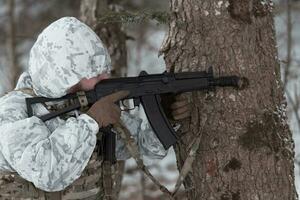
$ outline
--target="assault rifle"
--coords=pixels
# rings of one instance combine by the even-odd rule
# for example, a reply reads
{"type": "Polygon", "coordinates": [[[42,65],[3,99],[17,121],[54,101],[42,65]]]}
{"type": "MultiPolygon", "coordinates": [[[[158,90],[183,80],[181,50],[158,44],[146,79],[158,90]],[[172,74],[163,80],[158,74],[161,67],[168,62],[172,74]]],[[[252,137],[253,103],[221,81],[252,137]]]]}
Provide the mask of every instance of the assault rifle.
{"type": "MultiPolygon", "coordinates": [[[[103,97],[118,91],[125,90],[130,92],[126,98],[121,100],[122,102],[127,99],[133,99],[134,106],[138,106],[142,104],[147,117],[154,132],[166,150],[171,146],[175,144],[177,140],[176,134],[168,120],[162,107],[160,95],[165,94],[174,94],[192,91],[206,91],[213,90],[217,87],[230,87],[241,88],[243,84],[243,79],[236,76],[230,76],[214,77],[212,68],[210,66],[209,71],[172,73],[165,72],[161,74],[147,74],[144,70],[136,77],[114,78],[102,80],[101,82],[97,84],[93,90],[68,94],[60,98],[48,98],[42,97],[26,98],[27,109],[29,117],[33,116],[32,104],[57,101],[72,100],[72,105],[63,109],[56,111],[50,113],[42,116],[38,116],[43,122],[53,118],[77,109],[90,106],[103,97]]],[[[110,131],[110,127],[105,127],[100,129],[104,134],[104,159],[114,162],[115,135],[114,131],[110,131]]]]}

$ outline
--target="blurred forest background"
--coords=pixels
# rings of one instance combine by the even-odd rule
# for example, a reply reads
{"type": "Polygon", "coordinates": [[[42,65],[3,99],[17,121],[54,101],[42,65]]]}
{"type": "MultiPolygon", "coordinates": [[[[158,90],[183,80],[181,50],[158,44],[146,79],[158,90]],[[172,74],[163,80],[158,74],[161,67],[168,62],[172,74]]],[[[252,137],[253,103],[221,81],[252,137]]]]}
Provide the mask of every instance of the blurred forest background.
{"type": "MultiPolygon", "coordinates": [[[[30,49],[40,32],[49,24],[59,18],[65,16],[71,16],[80,17],[80,8],[81,0],[0,0],[0,95],[13,89],[20,74],[27,69],[29,53],[30,49]]],[[[282,77],[288,102],[288,115],[290,126],[292,130],[295,142],[295,168],[296,184],[298,192],[300,191],[300,112],[300,73],[300,0],[278,0],[274,2],[274,10],[279,56],[281,63],[282,77]]],[[[141,70],[145,70],[150,73],[159,73],[165,70],[165,65],[162,56],[158,58],[158,51],[168,27],[167,24],[159,23],[154,20],[142,20],[138,22],[132,22],[122,23],[123,30],[126,34],[127,42],[127,67],[124,73],[128,76],[136,76],[141,70]]],[[[124,200],[129,199],[160,199],[161,193],[137,168],[134,161],[131,159],[126,162],[125,173],[122,183],[122,189],[120,195],[120,199],[124,200]]],[[[147,161],[150,171],[165,185],[170,189],[174,188],[175,182],[178,174],[174,152],[171,149],[168,156],[161,161],[147,161]]],[[[159,11],[168,12],[169,5],[167,0],[154,0],[150,1],[142,0],[119,0],[117,5],[130,12],[153,11],[159,11]]],[[[143,117],[144,117],[143,111],[136,111],[143,117]]]]}

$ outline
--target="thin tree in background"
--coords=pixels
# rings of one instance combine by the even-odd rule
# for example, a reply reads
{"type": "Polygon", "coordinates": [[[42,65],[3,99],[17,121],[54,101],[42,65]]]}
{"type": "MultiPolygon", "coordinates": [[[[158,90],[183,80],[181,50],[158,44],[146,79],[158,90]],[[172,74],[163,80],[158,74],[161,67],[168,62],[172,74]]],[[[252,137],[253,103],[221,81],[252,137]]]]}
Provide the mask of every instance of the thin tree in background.
{"type": "MultiPolygon", "coordinates": [[[[284,15],[286,16],[286,30],[283,35],[286,36],[286,58],[284,61],[284,76],[283,80],[285,92],[288,100],[289,109],[291,114],[295,117],[296,125],[299,128],[294,127],[293,133],[295,135],[299,134],[300,128],[300,121],[299,110],[300,106],[299,97],[299,93],[297,85],[297,82],[292,79],[298,79],[297,75],[297,71],[298,67],[293,68],[295,63],[299,64],[296,59],[296,55],[293,55],[293,50],[296,48],[298,40],[294,41],[293,34],[293,30],[297,28],[294,27],[293,20],[294,15],[299,9],[299,1],[283,0],[277,7],[283,8],[286,7],[284,15]],[[292,92],[290,87],[287,87],[292,84],[293,86],[292,92]]],[[[296,151],[295,160],[295,164],[299,166],[300,164],[299,155],[296,151]]],[[[295,174],[297,178],[300,174],[295,174]]],[[[296,144],[297,146],[297,141],[296,144]]]]}
{"type": "Polygon", "coordinates": [[[15,16],[15,1],[13,0],[7,0],[8,14],[8,21],[7,42],[7,55],[8,53],[10,71],[11,79],[10,88],[13,89],[17,82],[17,80],[21,72],[21,71],[18,65],[17,55],[16,48],[16,35],[15,16]]]}
{"type": "Polygon", "coordinates": [[[286,6],[286,38],[287,36],[286,43],[286,59],[284,62],[284,67],[285,65],[284,71],[283,86],[287,96],[290,106],[290,107],[295,115],[296,120],[297,122],[298,130],[300,130],[300,117],[298,113],[299,107],[299,100],[297,88],[297,86],[293,96],[292,96],[287,86],[291,80],[290,74],[291,72],[293,59],[292,55],[293,47],[293,39],[292,34],[293,30],[292,15],[292,10],[293,2],[290,1],[292,0],[286,0],[286,2],[284,2],[286,6]]]}
{"type": "Polygon", "coordinates": [[[284,89],[286,89],[289,78],[290,69],[291,67],[292,57],[291,53],[292,55],[292,27],[292,11],[291,9],[292,3],[290,0],[286,0],[286,6],[287,24],[287,32],[286,30],[287,36],[287,52],[286,63],[284,71],[283,85],[284,89]]]}
{"type": "Polygon", "coordinates": [[[238,75],[248,78],[249,86],[239,91],[228,88],[219,88],[215,91],[207,93],[192,93],[191,97],[194,103],[194,111],[190,121],[185,123],[190,127],[190,131],[182,135],[180,142],[175,148],[179,170],[181,170],[184,161],[187,156],[189,147],[196,141],[200,142],[199,148],[194,150],[196,159],[184,181],[187,197],[191,199],[250,200],[256,199],[271,200],[294,200],[297,196],[294,184],[294,153],[292,137],[285,116],[286,102],[280,76],[280,69],[277,52],[271,1],[261,1],[231,0],[227,1],[211,0],[198,1],[194,0],[171,0],[171,19],[168,35],[162,47],[168,71],[198,71],[207,70],[209,66],[213,66],[215,75],[238,75]]]}
{"type": "Polygon", "coordinates": [[[127,69],[127,60],[126,39],[126,35],[120,23],[107,23],[101,22],[101,18],[112,12],[117,12],[123,9],[119,4],[118,6],[118,1],[96,0],[82,0],[81,9],[81,19],[86,23],[91,26],[94,30],[99,36],[106,46],[112,59],[112,75],[118,77],[126,75],[127,69]]]}

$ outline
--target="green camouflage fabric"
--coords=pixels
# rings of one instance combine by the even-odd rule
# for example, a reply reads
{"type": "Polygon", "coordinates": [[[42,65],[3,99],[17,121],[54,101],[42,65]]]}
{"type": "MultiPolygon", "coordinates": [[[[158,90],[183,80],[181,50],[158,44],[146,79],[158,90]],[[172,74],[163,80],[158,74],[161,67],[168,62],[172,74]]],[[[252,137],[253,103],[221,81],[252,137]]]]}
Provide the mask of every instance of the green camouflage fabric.
{"type": "MultiPolygon", "coordinates": [[[[34,116],[28,117],[24,98],[32,96],[21,91],[13,91],[0,98],[0,173],[16,173],[26,180],[32,183],[35,187],[47,192],[61,191],[69,186],[81,176],[88,163],[95,148],[97,135],[99,127],[95,120],[86,114],[77,111],[74,116],[64,119],[58,117],[45,122],[41,121],[37,116],[49,113],[46,107],[40,103],[33,106],[34,116]]],[[[52,97],[62,97],[68,89],[83,78],[90,78],[110,70],[110,60],[106,50],[101,41],[91,29],[74,17],[66,17],[56,21],[47,27],[39,36],[30,53],[29,66],[28,72],[24,72],[20,77],[15,89],[26,88],[32,88],[37,96],[52,97]]],[[[153,158],[163,158],[167,153],[151,129],[141,130],[141,119],[123,111],[121,118],[137,143],[142,156],[153,158]]],[[[130,156],[122,140],[118,137],[116,148],[117,159],[122,160],[129,158],[130,156]]]]}

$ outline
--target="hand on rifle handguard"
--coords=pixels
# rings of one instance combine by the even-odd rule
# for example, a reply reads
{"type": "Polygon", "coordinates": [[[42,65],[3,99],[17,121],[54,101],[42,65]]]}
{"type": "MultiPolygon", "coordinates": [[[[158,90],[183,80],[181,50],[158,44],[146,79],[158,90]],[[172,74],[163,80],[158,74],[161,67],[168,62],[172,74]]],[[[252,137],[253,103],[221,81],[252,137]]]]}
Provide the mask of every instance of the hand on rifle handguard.
{"type": "Polygon", "coordinates": [[[182,120],[190,117],[191,115],[191,104],[186,96],[185,96],[181,94],[176,95],[170,94],[166,94],[161,96],[162,98],[162,105],[169,120],[182,120]]]}
{"type": "Polygon", "coordinates": [[[170,109],[171,107],[171,113],[174,120],[180,120],[185,119],[191,116],[191,104],[188,100],[188,98],[182,95],[177,95],[176,97],[175,95],[175,100],[173,104],[172,102],[170,109]]]}

